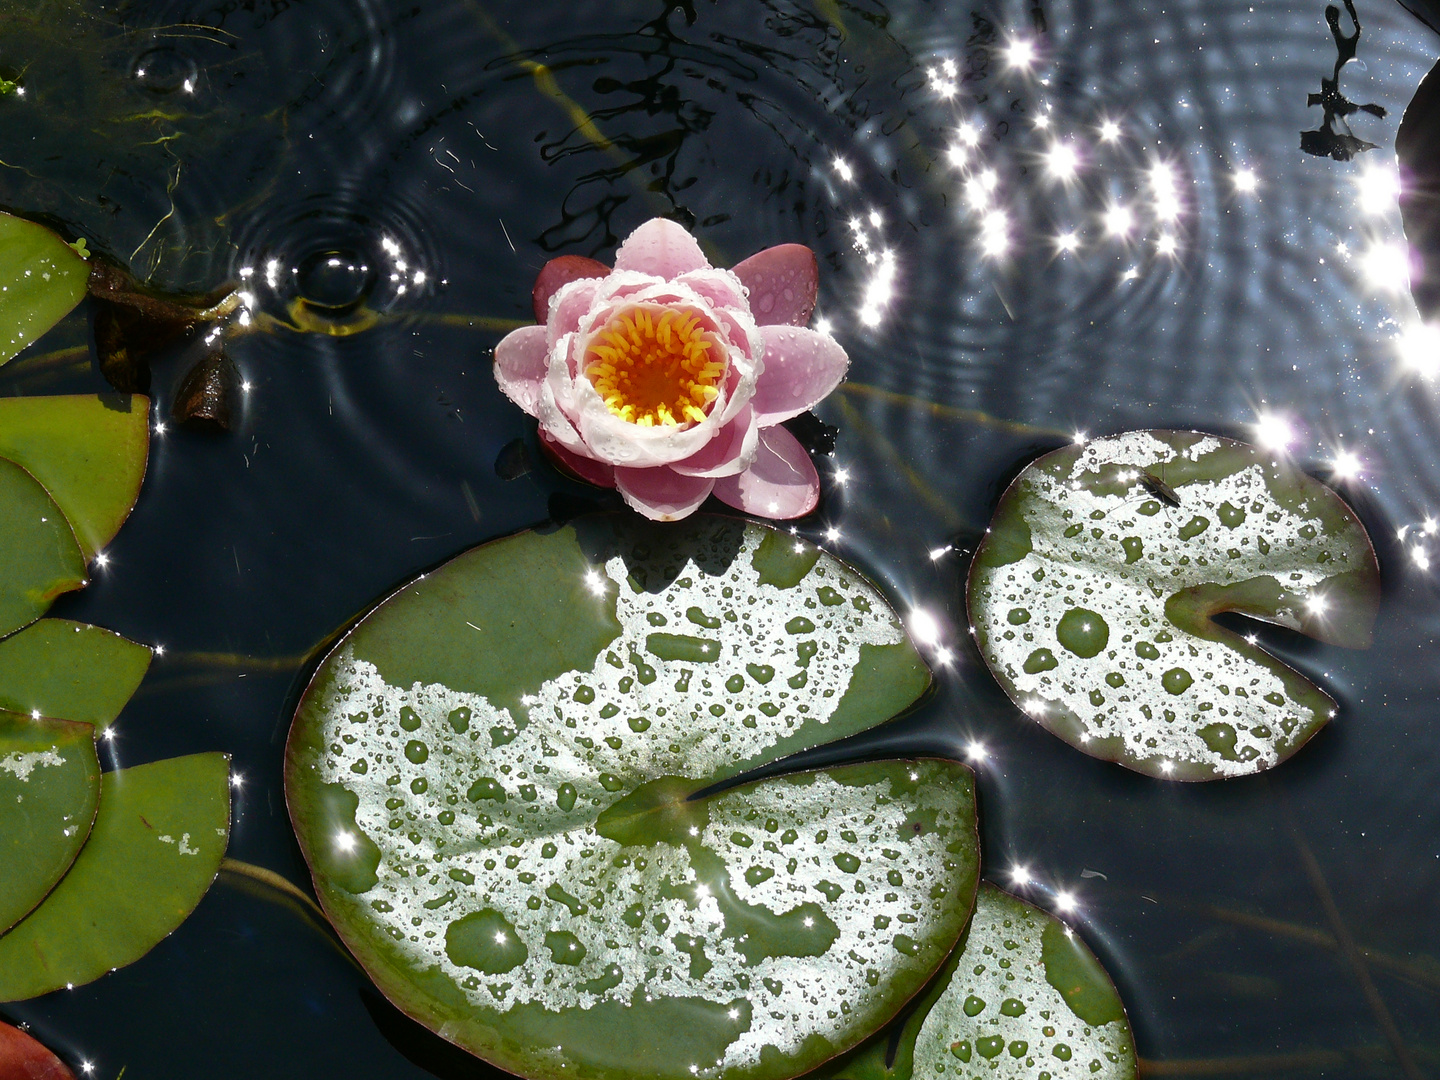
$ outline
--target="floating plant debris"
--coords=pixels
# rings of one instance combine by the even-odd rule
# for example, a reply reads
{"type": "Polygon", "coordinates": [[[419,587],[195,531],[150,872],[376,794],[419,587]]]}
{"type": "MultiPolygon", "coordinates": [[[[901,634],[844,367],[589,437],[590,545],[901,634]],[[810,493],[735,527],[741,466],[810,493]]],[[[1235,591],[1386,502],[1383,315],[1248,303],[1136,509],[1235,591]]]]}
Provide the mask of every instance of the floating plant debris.
{"type": "Polygon", "coordinates": [[[1066,924],[985,882],[977,893],[975,911],[962,941],[940,974],[902,1021],[880,1033],[861,1049],[820,1072],[828,1080],[938,1080],[947,1074],[965,1080],[973,1076],[1003,1080],[1133,1080],[1138,1071],[1133,1035],[1114,984],[1081,939],[1066,924]]]}
{"type": "Polygon", "coordinates": [[[1340,8],[1332,4],[1325,7],[1325,17],[1336,45],[1337,55],[1332,76],[1321,80],[1321,92],[1308,94],[1307,106],[1322,106],[1323,118],[1319,128],[1301,132],[1300,147],[1304,152],[1321,157],[1328,156],[1338,161],[1347,161],[1359,154],[1376,148],[1377,144],[1359,138],[1350,130],[1347,118],[1360,111],[1381,119],[1387,115],[1386,109],[1377,104],[1358,104],[1349,100],[1339,89],[1342,71],[1348,63],[1356,59],[1361,30],[1359,19],[1353,0],[1343,0],[1353,25],[1353,33],[1347,34],[1341,29],[1340,8]]]}
{"type": "Polygon", "coordinates": [[[110,384],[121,393],[144,393],[150,389],[150,359],[159,351],[179,341],[197,327],[225,318],[240,306],[240,295],[227,285],[205,295],[176,294],[159,291],[137,281],[129,271],[101,257],[92,258],[88,289],[95,303],[95,343],[100,370],[110,384]]]}
{"type": "Polygon", "coordinates": [[[1011,698],[1034,719],[1081,750],[1157,777],[1196,781],[1259,772],[1289,757],[1334,714],[1335,704],[1324,692],[1245,637],[1214,624],[1211,616],[1228,610],[1299,631],[1328,644],[1368,647],[1379,598],[1378,566],[1363,525],[1336,494],[1295,467],[1246,444],[1195,432],[1139,431],[1062,448],[1031,464],[1007,489],[972,565],[968,591],[971,620],[983,658],[1011,698]],[[1178,505],[1167,506],[1144,481],[1147,474],[1165,483],[1178,505]]]}
{"type": "Polygon", "coordinates": [[[99,365],[108,382],[120,393],[144,393],[150,386],[149,358],[158,350],[179,340],[196,326],[221,319],[239,307],[239,295],[227,286],[207,296],[167,294],[138,283],[130,272],[101,257],[82,257],[85,244],[70,245],[42,225],[0,212],[0,364],[6,363],[76,307],[88,292],[95,298],[94,332],[99,365]]]}
{"type": "Polygon", "coordinates": [[[231,426],[234,403],[238,396],[239,372],[222,347],[213,347],[185,374],[177,388],[171,411],[172,418],[178,423],[227,432],[231,426]]]}
{"type": "Polygon", "coordinates": [[[287,798],[321,901],[342,937],[391,1001],[450,1040],[524,1077],[791,1077],[856,1044],[880,1026],[931,976],[957,939],[971,908],[977,865],[972,779],[965,767],[947,762],[878,762],[760,781],[696,798],[712,784],[801,749],[863,730],[911,705],[930,678],[883,596],[860,575],[807,543],[761,526],[703,515],[663,528],[623,514],[579,518],[551,534],[525,533],[472,550],[403,588],[364,619],[321,666],[300,704],[287,749],[287,798]]]}

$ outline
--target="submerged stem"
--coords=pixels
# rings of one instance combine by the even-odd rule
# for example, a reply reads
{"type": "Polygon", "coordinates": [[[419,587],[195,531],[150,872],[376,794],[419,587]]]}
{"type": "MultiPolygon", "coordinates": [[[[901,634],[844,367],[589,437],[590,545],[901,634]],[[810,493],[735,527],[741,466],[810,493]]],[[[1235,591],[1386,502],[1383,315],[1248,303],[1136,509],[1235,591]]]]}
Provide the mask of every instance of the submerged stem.
{"type": "Polygon", "coordinates": [[[847,424],[875,449],[889,467],[904,476],[914,491],[940,518],[949,529],[954,530],[963,526],[964,520],[954,509],[903,457],[882,433],[862,417],[859,411],[849,402],[843,398],[837,398],[838,403],[847,424]]]}
{"type": "Polygon", "coordinates": [[[275,872],[257,865],[226,857],[222,860],[220,872],[234,874],[249,878],[279,891],[299,901],[321,918],[325,918],[324,913],[312,898],[287,879],[275,872]]]}

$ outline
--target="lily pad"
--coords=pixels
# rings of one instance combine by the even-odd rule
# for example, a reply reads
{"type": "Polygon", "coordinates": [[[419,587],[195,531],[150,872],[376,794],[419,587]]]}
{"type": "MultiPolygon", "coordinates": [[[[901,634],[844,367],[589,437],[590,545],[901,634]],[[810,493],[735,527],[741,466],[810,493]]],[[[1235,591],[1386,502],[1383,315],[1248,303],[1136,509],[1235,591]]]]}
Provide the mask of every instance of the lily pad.
{"type": "Polygon", "coordinates": [[[898,1027],[882,1032],[850,1057],[821,1072],[825,1080],[940,1080],[941,1076],[1026,1080],[1044,1076],[1057,1080],[1133,1080],[1139,1072],[1133,1037],[1122,1003],[1110,979],[1083,941],[1064,923],[985,882],[978,890],[974,914],[964,939],[922,999],[898,1027]]]}
{"type": "MultiPolygon", "coordinates": [[[[1440,167],[1436,167],[1440,149],[1440,64],[1436,64],[1424,78],[1404,113],[1396,134],[1395,151],[1402,173],[1406,177],[1399,198],[1402,221],[1409,247],[1428,267],[1440,250],[1440,211],[1434,193],[1440,190],[1440,167]]],[[[1440,316],[1440,284],[1433,273],[1416,273],[1411,275],[1410,288],[1422,318],[1430,322],[1440,316]]]]}
{"type": "Polygon", "coordinates": [[[0,638],[41,616],[57,596],[83,586],[87,582],[83,556],[64,514],[37,480],[16,463],[0,458],[0,531],[0,638]]]}
{"type": "Polygon", "coordinates": [[[8,929],[39,904],[69,869],[90,833],[100,794],[100,770],[91,726],[85,724],[0,711],[0,867],[0,933],[8,929]]]}
{"type": "Polygon", "coordinates": [[[24,1000],[71,985],[81,985],[140,958],[179,926],[201,900],[215,877],[229,841],[229,760],[227,754],[209,753],[166,760],[103,774],[100,806],[90,838],[70,870],[39,907],[0,938],[0,1001],[24,1000]]]}
{"type": "Polygon", "coordinates": [[[41,225],[0,212],[0,365],[4,364],[51,328],[76,307],[85,294],[90,266],[57,235],[41,225]]]}
{"type": "Polygon", "coordinates": [[[982,655],[1007,693],[1035,720],[1083,751],[1156,777],[1202,780],[1259,773],[1288,758],[1334,715],[1334,701],[1319,688],[1246,638],[1213,622],[1219,612],[1238,612],[1333,644],[1366,648],[1378,606],[1379,574],[1373,550],[1361,522],[1335,493],[1289,464],[1246,444],[1195,432],[1139,431],[1066,447],[1043,457],[1023,471],[1006,492],[972,565],[968,591],[971,620],[982,655]]]}
{"type": "Polygon", "coordinates": [[[866,728],[908,706],[928,686],[928,673],[880,593],[854,571],[795,537],[752,524],[703,515],[663,528],[618,516],[581,519],[550,534],[526,533],[472,550],[399,591],[364,619],[323,663],[301,701],[287,748],[287,800],[322,903],[339,933],[385,994],[408,1014],[468,1050],[524,1077],[789,1078],[854,1045],[890,1018],[940,965],[965,923],[975,887],[977,858],[972,777],[960,764],[881,762],[768,780],[701,796],[708,785],[787,753],[866,728]]]}
{"type": "Polygon", "coordinates": [[[7,1024],[0,1023],[0,1078],[7,1080],[74,1080],[74,1075],[63,1062],[29,1034],[7,1024]]]}
{"type": "Polygon", "coordinates": [[[66,514],[88,563],[116,535],[138,497],[147,464],[149,400],[142,396],[107,394],[0,398],[0,455],[22,466],[37,479],[66,514]]]}
{"type": "Polygon", "coordinates": [[[110,724],[135,692],[149,667],[152,651],[110,631],[85,624],[53,618],[43,619],[0,641],[0,708],[83,722],[102,729],[110,724]]]}

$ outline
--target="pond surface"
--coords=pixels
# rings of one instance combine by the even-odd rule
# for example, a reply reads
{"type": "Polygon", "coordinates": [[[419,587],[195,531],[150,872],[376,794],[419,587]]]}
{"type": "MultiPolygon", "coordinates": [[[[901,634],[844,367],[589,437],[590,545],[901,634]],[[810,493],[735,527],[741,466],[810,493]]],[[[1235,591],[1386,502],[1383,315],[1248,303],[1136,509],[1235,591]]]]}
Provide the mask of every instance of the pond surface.
{"type": "MultiPolygon", "coordinates": [[[[540,465],[531,423],[501,397],[489,373],[491,347],[529,314],[533,274],[554,253],[610,257],[619,238],[656,213],[683,220],[722,266],[775,242],[809,243],[823,266],[819,312],[852,355],[851,380],[818,410],[837,431],[820,510],[798,528],[937,621],[938,692],[915,714],[843,751],[967,755],[977,762],[986,877],[1054,911],[1062,891],[1076,898],[1070,917],[1116,977],[1153,1075],[1440,1076],[1439,540],[1425,523],[1440,506],[1436,358],[1420,347],[1393,187],[1395,132],[1406,104],[1440,52],[1440,38],[1393,0],[1359,0],[1359,42],[1344,14],[1333,37],[1320,0],[990,3],[745,0],[586,4],[361,0],[1,3],[0,74],[23,69],[25,96],[0,99],[0,204],[48,218],[172,288],[245,280],[259,327],[229,345],[247,389],[232,433],[157,432],[145,491],[96,583],[53,609],[164,647],[108,749],[110,767],[202,750],[230,750],[238,776],[232,856],[309,887],[284,807],[280,751],[299,692],[330,636],[407,578],[477,543],[606,501],[540,465]],[[965,631],[966,560],[1008,480],[1031,458],[1077,437],[1138,427],[1193,427],[1244,438],[1288,439],[1292,456],[1342,488],[1375,537],[1386,587],[1373,650],[1353,653],[1260,627],[1263,642],[1342,702],[1338,720],[1269,776],[1200,786],[1162,784],[1080,755],[1019,714],[986,672],[965,631]],[[1345,161],[1301,150],[1336,148],[1316,96],[1352,47],[1334,92],[1385,111],[1352,113],[1349,133],[1377,147],[1345,161]],[[278,330],[264,314],[332,333],[278,330]]],[[[284,892],[224,873],[191,920],[141,962],[92,985],[2,1010],[99,1077],[495,1076],[385,1005],[317,918],[284,892]]],[[[95,392],[83,309],[0,374],[0,394],[95,392]]],[[[156,366],[160,418],[189,360],[179,355],[156,366]]]]}

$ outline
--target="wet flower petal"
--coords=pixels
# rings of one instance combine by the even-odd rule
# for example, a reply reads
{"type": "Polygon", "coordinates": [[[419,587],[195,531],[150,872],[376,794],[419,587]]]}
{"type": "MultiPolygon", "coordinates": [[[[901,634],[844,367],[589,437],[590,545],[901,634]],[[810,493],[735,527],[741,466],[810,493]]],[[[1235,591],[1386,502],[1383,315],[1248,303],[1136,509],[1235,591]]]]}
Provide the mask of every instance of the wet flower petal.
{"type": "Polygon", "coordinates": [[[764,370],[758,382],[753,400],[761,426],[768,427],[805,412],[833,391],[844,377],[848,367],[848,356],[838,343],[827,335],[802,327],[772,325],[760,328],[765,341],[764,370]]]}
{"type": "Polygon", "coordinates": [[[666,278],[673,278],[688,271],[709,268],[710,265],[693,236],[677,223],[656,217],[639,226],[622,244],[616,254],[615,269],[620,270],[631,270],[666,278]]]}
{"type": "Polygon", "coordinates": [[[616,484],[614,466],[572,452],[563,445],[549,436],[543,430],[538,434],[542,448],[559,470],[578,479],[603,488],[614,488],[616,484]]]}
{"type": "Polygon", "coordinates": [[[573,255],[563,255],[548,261],[537,276],[532,291],[532,303],[537,323],[544,324],[550,316],[549,304],[552,297],[565,285],[575,280],[591,278],[605,278],[610,272],[610,268],[594,259],[573,255]]]}
{"type": "Polygon", "coordinates": [[[753,462],[758,449],[759,426],[753,409],[748,404],[732,421],[724,426],[709,443],[693,455],[671,466],[675,471],[684,475],[716,478],[734,475],[743,471],[753,462]]]}
{"type": "Polygon", "coordinates": [[[789,519],[801,517],[811,512],[819,501],[819,480],[815,468],[803,446],[786,429],[777,426],[761,430],[756,459],[749,469],[737,475],[715,481],[714,494],[725,503],[749,513],[773,519],[789,519]]]}
{"type": "Polygon", "coordinates": [[[694,512],[706,499],[717,482],[711,478],[684,476],[667,467],[636,469],[619,467],[614,470],[616,485],[627,503],[643,515],[654,520],[667,521],[680,519],[694,512]]]}
{"type": "Polygon", "coordinates": [[[707,299],[720,311],[727,309],[744,309],[747,303],[744,283],[731,270],[712,268],[687,272],[675,279],[707,299]]]}
{"type": "Polygon", "coordinates": [[[749,291],[749,304],[757,323],[762,326],[784,324],[804,326],[808,323],[816,302],[818,285],[818,264],[814,253],[809,247],[798,244],[784,244],[771,247],[756,253],[735,266],[733,272],[749,291]]]}
{"type": "Polygon", "coordinates": [[[601,290],[603,283],[600,279],[578,279],[560,288],[551,301],[552,307],[551,316],[546,324],[549,344],[553,348],[558,340],[565,335],[575,333],[584,317],[595,303],[595,299],[601,290]]]}
{"type": "Polygon", "coordinates": [[[565,411],[556,399],[551,381],[547,379],[542,385],[536,416],[540,422],[540,429],[546,436],[578,454],[589,456],[588,448],[565,411]]]}
{"type": "Polygon", "coordinates": [[[723,414],[712,412],[703,422],[684,427],[640,427],[615,415],[588,381],[582,377],[575,380],[576,427],[589,455],[619,466],[642,468],[672,464],[692,456],[712,440],[724,421],[723,414]]]}
{"type": "Polygon", "coordinates": [[[502,392],[530,416],[537,416],[542,385],[547,371],[547,334],[545,326],[526,326],[514,330],[499,342],[495,349],[494,374],[502,392]]]}

